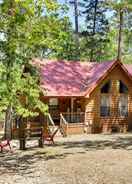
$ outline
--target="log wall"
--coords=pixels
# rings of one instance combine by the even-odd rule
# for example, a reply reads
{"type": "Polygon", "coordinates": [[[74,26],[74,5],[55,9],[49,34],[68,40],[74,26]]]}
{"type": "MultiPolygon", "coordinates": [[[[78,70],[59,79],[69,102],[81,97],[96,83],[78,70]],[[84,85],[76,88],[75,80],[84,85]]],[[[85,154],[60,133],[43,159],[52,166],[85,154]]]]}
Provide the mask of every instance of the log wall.
{"type": "Polygon", "coordinates": [[[114,125],[118,127],[120,132],[126,132],[127,129],[130,130],[132,129],[132,82],[125,72],[124,72],[120,66],[116,66],[116,68],[112,70],[106,78],[97,86],[95,90],[91,93],[90,98],[87,98],[85,102],[85,108],[86,106],[85,113],[86,111],[85,122],[87,124],[92,124],[92,133],[107,132],[111,132],[112,130],[112,126],[114,125]],[[108,117],[101,117],[100,114],[100,109],[101,95],[100,90],[102,87],[108,80],[111,80],[112,84],[110,93],[107,95],[110,95],[111,99],[111,103],[110,116],[108,117]],[[120,117],[118,113],[118,102],[120,94],[117,88],[117,81],[120,80],[128,87],[128,117],[120,117]]]}

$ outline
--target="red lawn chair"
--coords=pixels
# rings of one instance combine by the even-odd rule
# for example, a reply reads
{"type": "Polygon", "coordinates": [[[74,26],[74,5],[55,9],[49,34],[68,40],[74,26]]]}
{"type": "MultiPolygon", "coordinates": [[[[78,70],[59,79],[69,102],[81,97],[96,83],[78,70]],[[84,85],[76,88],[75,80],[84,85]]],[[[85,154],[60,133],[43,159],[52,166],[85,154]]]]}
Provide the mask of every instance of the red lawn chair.
{"type": "Polygon", "coordinates": [[[49,128],[47,128],[47,132],[43,134],[43,140],[44,142],[47,141],[53,144],[56,144],[54,142],[54,138],[57,133],[59,129],[58,127],[52,134],[49,128]]]}
{"type": "Polygon", "coordinates": [[[0,141],[0,149],[2,153],[4,151],[2,150],[6,147],[10,147],[9,148],[11,152],[11,149],[10,140],[4,140],[0,141]]]}

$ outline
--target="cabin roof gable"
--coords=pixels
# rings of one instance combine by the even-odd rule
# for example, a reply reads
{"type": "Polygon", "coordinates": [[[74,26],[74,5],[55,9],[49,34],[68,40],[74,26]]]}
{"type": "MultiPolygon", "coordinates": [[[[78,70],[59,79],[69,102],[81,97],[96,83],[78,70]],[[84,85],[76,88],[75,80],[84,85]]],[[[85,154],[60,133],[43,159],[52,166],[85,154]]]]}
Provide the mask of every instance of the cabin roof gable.
{"type": "Polygon", "coordinates": [[[125,72],[132,81],[132,65],[125,65],[118,61],[109,61],[100,63],[92,62],[94,63],[75,61],[69,61],[45,60],[33,59],[32,64],[38,68],[40,73],[40,86],[46,97],[47,96],[52,97],[52,96],[56,97],[63,96],[67,96],[72,97],[70,96],[78,97],[76,96],[83,97],[89,97],[89,96],[92,92],[100,83],[100,82],[104,80],[115,67],[115,66],[119,65],[125,72]]]}
{"type": "Polygon", "coordinates": [[[107,77],[108,77],[109,74],[113,71],[116,66],[120,66],[121,68],[126,74],[131,81],[132,81],[132,65],[126,64],[125,66],[122,62],[118,61],[115,61],[111,66],[111,67],[107,69],[104,73],[105,74],[101,74],[103,75],[99,78],[98,78],[97,82],[96,80],[94,84],[93,82],[93,84],[90,88],[86,88],[88,89],[86,90],[84,95],[85,97],[89,97],[90,95],[99,84],[107,77]]]}

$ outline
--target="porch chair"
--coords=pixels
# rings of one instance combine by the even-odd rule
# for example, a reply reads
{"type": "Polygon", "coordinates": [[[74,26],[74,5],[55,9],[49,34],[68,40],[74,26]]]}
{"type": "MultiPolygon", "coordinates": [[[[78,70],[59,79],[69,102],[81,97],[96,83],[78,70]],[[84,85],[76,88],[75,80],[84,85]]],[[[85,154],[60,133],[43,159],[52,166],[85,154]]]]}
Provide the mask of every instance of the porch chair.
{"type": "Polygon", "coordinates": [[[43,134],[43,142],[47,141],[53,144],[55,144],[54,139],[54,138],[57,133],[59,129],[59,127],[54,131],[52,133],[49,127],[47,127],[43,134]]]}
{"type": "Polygon", "coordinates": [[[3,152],[3,150],[5,147],[9,147],[9,148],[11,152],[11,147],[10,140],[8,139],[6,140],[1,140],[0,143],[0,151],[3,152]]]}

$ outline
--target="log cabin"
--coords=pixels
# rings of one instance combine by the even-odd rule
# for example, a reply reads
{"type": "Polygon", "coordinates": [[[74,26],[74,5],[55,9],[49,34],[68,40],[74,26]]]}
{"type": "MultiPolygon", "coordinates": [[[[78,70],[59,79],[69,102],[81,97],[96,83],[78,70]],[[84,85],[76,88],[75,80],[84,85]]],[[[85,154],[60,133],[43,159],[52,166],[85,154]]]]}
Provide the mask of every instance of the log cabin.
{"type": "MultiPolygon", "coordinates": [[[[88,133],[103,133],[122,132],[124,133],[132,130],[132,65],[124,64],[119,61],[110,61],[99,63],[94,62],[90,63],[89,62],[69,61],[59,61],[33,59],[33,65],[37,67],[40,73],[40,86],[43,92],[41,98],[44,103],[48,104],[49,110],[47,121],[49,120],[51,124],[59,126],[65,136],[66,135],[88,133]]],[[[41,113],[39,119],[44,119],[41,113]]]]}

